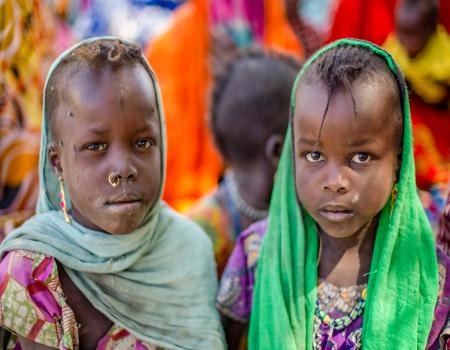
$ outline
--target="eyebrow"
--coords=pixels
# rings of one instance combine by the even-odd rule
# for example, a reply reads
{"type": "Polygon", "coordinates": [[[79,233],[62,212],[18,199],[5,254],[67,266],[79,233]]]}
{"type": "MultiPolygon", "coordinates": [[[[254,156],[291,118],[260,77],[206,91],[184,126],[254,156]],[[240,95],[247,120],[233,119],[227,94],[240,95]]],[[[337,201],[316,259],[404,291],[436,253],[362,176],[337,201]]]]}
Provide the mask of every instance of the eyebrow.
{"type": "Polygon", "coordinates": [[[376,142],[377,142],[377,139],[372,137],[365,137],[354,140],[352,140],[347,144],[351,147],[357,147],[371,143],[376,142]]]}
{"type": "Polygon", "coordinates": [[[92,128],[88,130],[87,133],[101,136],[106,134],[109,132],[105,129],[96,128],[92,128]]]}
{"type": "Polygon", "coordinates": [[[304,144],[312,146],[319,146],[319,148],[322,144],[321,140],[308,138],[303,137],[299,137],[301,138],[298,138],[297,144],[304,144]]]}
{"type": "Polygon", "coordinates": [[[146,132],[150,130],[151,132],[155,132],[159,131],[159,128],[151,123],[149,123],[147,124],[141,128],[138,129],[134,131],[136,134],[140,134],[146,132]]]}
{"type": "Polygon", "coordinates": [[[153,132],[159,131],[159,127],[157,124],[157,122],[149,121],[147,121],[144,126],[136,130],[135,133],[137,134],[145,132],[149,130],[153,132]]]}

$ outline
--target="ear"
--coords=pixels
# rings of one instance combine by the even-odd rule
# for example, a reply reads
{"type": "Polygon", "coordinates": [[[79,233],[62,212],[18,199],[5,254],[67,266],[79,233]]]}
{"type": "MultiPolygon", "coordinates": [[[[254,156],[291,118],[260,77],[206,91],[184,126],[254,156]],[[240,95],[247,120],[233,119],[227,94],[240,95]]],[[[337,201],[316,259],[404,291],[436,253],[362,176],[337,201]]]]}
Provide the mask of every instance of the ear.
{"type": "Polygon", "coordinates": [[[272,134],[268,139],[266,143],[265,152],[266,158],[273,167],[275,171],[276,167],[277,168],[279,160],[281,156],[282,147],[284,138],[283,139],[283,135],[279,134],[272,134]]]}
{"type": "Polygon", "coordinates": [[[54,173],[57,177],[62,177],[63,175],[63,170],[61,164],[61,146],[53,142],[49,144],[48,149],[48,158],[52,167],[52,169],[54,173]]]}
{"type": "Polygon", "coordinates": [[[402,147],[399,147],[399,151],[398,149],[395,165],[395,182],[397,183],[399,180],[401,167],[402,161],[402,151],[403,151],[402,147]]]}

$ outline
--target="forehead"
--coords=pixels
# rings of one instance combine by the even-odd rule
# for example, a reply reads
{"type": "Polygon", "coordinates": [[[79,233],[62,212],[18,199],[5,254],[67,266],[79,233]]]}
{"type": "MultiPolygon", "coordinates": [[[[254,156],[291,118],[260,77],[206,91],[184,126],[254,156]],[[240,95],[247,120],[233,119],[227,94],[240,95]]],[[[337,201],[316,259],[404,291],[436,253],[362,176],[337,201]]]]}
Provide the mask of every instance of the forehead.
{"type": "Polygon", "coordinates": [[[357,79],[351,86],[354,102],[349,92],[343,87],[338,88],[330,97],[326,84],[320,81],[302,84],[301,80],[295,96],[294,125],[295,133],[305,135],[310,139],[317,139],[320,131],[321,138],[327,136],[333,141],[339,138],[344,139],[351,143],[357,138],[364,137],[370,137],[374,134],[385,134],[387,138],[395,134],[395,121],[397,117],[393,112],[390,105],[393,101],[381,84],[371,84],[357,79]],[[325,114],[329,98],[328,110],[325,114]]]}
{"type": "Polygon", "coordinates": [[[396,23],[397,30],[409,31],[414,32],[421,33],[426,25],[429,24],[428,21],[430,14],[431,9],[426,7],[427,6],[423,3],[413,6],[405,7],[401,7],[397,10],[395,15],[396,23]]]}
{"type": "Polygon", "coordinates": [[[61,100],[58,106],[58,119],[68,118],[77,121],[102,118],[100,119],[114,120],[114,117],[119,118],[148,120],[159,123],[159,115],[157,108],[156,95],[151,77],[144,67],[139,63],[114,70],[107,68],[100,69],[87,67],[65,78],[60,88],[64,91],[60,94],[61,100]],[[74,117],[68,117],[69,113],[74,117]]]}
{"type": "Polygon", "coordinates": [[[107,67],[103,68],[93,68],[87,67],[78,71],[77,73],[68,78],[65,87],[69,89],[70,102],[74,103],[83,102],[83,104],[101,102],[110,102],[118,98],[119,102],[137,103],[155,105],[155,94],[152,81],[148,73],[142,65],[138,64],[125,66],[115,70],[107,67]],[[71,86],[67,86],[69,82],[71,86]],[[126,101],[124,97],[127,97],[126,101]]]}

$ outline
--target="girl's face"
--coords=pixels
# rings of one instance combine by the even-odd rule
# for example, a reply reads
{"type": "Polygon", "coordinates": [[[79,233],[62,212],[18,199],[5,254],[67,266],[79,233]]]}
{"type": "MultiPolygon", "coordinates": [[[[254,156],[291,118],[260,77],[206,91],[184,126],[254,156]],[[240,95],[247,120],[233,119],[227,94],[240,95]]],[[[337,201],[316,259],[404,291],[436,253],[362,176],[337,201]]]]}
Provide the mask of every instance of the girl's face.
{"type": "Polygon", "coordinates": [[[398,142],[395,138],[395,117],[385,103],[387,98],[386,93],[378,84],[369,85],[357,80],[352,86],[356,107],[355,117],[351,95],[344,89],[337,91],[332,97],[319,139],[319,131],[326,106],[328,94],[326,86],[320,81],[299,87],[296,94],[296,103],[294,119],[294,138],[296,187],[299,200],[325,233],[336,238],[344,238],[357,234],[369,225],[372,219],[379,213],[386,203],[393,188],[399,152],[398,142]]]}
{"type": "Polygon", "coordinates": [[[77,222],[89,228],[115,234],[126,234],[138,228],[158,196],[161,182],[161,146],[160,123],[152,81],[145,69],[140,65],[121,68],[115,72],[108,69],[84,69],[71,78],[66,91],[60,95],[65,96],[57,108],[55,143],[49,147],[49,156],[56,173],[63,177],[72,202],[72,215],[77,222]],[[109,177],[119,176],[121,180],[116,186],[111,185],[109,177]]]}

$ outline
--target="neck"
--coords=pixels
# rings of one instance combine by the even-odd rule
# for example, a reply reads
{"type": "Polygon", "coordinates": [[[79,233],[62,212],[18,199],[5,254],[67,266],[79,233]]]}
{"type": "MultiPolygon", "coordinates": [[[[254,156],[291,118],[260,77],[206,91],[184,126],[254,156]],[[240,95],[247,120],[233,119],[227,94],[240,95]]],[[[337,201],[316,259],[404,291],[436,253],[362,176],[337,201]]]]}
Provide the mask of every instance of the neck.
{"type": "Polygon", "coordinates": [[[260,166],[254,165],[245,168],[245,169],[238,167],[230,167],[230,169],[233,173],[236,184],[240,195],[245,202],[252,207],[259,210],[268,210],[270,198],[273,184],[273,180],[270,175],[266,175],[268,169],[264,169],[260,166]]]}
{"type": "Polygon", "coordinates": [[[319,266],[319,276],[336,286],[340,287],[344,287],[368,282],[368,274],[370,271],[370,267],[375,239],[376,228],[379,221],[376,218],[372,220],[360,230],[352,236],[344,238],[337,238],[330,236],[320,229],[319,234],[322,245],[319,266]]]}

